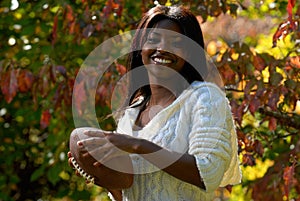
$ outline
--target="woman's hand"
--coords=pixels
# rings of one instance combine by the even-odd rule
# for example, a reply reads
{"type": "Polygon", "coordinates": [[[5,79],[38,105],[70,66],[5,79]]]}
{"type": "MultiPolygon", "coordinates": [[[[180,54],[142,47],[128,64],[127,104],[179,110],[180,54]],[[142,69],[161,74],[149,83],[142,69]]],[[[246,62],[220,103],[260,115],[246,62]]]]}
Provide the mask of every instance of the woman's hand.
{"type": "MultiPolygon", "coordinates": [[[[133,174],[132,176],[133,171],[132,164],[129,156],[117,157],[113,158],[104,165],[100,165],[96,168],[91,160],[95,161],[95,159],[90,155],[83,156],[88,152],[82,146],[79,151],[78,160],[85,164],[86,172],[94,176],[96,185],[109,189],[109,191],[119,191],[120,189],[124,189],[128,188],[132,185],[133,181],[133,174]]],[[[73,156],[71,152],[68,152],[68,162],[69,166],[75,169],[71,160],[72,160],[73,156]]],[[[82,176],[76,168],[75,174],[80,177],[82,176]]],[[[91,182],[86,180],[87,184],[91,182]]]]}
{"type": "Polygon", "coordinates": [[[107,162],[114,158],[123,156],[128,155],[135,152],[135,146],[137,146],[140,140],[136,138],[127,135],[110,132],[105,132],[98,130],[99,131],[93,130],[88,130],[83,133],[91,138],[84,139],[78,142],[78,146],[84,147],[88,151],[83,156],[91,155],[98,161],[94,163],[94,166],[99,166],[102,164],[106,165],[107,162]]]}
{"type": "Polygon", "coordinates": [[[131,153],[139,154],[144,158],[159,168],[173,176],[181,180],[205,189],[205,185],[201,179],[201,175],[199,173],[194,156],[190,155],[186,153],[180,153],[169,150],[163,148],[158,145],[146,140],[132,137],[130,136],[116,133],[90,130],[83,132],[92,139],[88,139],[79,141],[79,146],[85,147],[88,151],[87,156],[91,155],[97,158],[97,162],[94,163],[95,166],[101,166],[101,163],[108,163],[112,160],[117,157],[127,156],[131,153]],[[186,170],[190,170],[187,172],[186,170]]]}
{"type": "MultiPolygon", "coordinates": [[[[76,169],[75,168],[72,162],[71,161],[73,157],[71,152],[70,151],[67,153],[68,159],[68,163],[71,168],[75,170],[75,175],[79,176],[77,177],[82,177],[78,170],[76,169]]],[[[88,180],[86,180],[86,183],[88,184],[91,182],[88,180]]]]}

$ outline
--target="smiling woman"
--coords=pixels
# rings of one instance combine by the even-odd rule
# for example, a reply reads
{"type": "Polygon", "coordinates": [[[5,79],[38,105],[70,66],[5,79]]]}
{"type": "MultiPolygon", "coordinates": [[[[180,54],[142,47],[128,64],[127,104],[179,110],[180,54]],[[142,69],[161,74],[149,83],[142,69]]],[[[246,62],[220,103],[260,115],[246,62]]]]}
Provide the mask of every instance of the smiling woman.
{"type": "MultiPolygon", "coordinates": [[[[132,43],[132,51],[129,55],[128,64],[128,71],[144,66],[145,73],[139,76],[149,83],[133,91],[129,90],[133,94],[128,94],[129,104],[123,115],[117,120],[118,124],[116,132],[105,132],[100,130],[86,129],[83,134],[92,138],[78,141],[78,149],[87,150],[80,157],[82,162],[92,156],[97,160],[93,165],[97,169],[118,157],[130,157],[133,169],[133,183],[122,188],[122,180],[111,175],[116,183],[110,186],[110,195],[112,199],[128,201],[146,200],[153,201],[178,201],[182,200],[195,201],[211,201],[214,195],[214,191],[220,186],[239,183],[241,178],[237,154],[237,140],[230,108],[228,101],[221,89],[213,83],[205,82],[207,67],[203,49],[204,45],[201,29],[196,18],[191,12],[180,6],[167,7],[158,5],[145,14],[139,25],[132,43]],[[192,48],[192,45],[199,47],[198,51],[192,48]],[[179,77],[183,77],[186,82],[180,81],[179,77]]],[[[134,88],[137,77],[130,77],[130,87],[134,88]]]]}
{"type": "Polygon", "coordinates": [[[153,64],[164,65],[174,69],[178,72],[183,68],[185,62],[183,58],[184,58],[184,48],[183,39],[177,34],[170,34],[170,32],[165,32],[161,29],[165,29],[179,33],[181,33],[181,29],[177,23],[169,19],[165,19],[160,21],[154,26],[152,31],[150,32],[144,45],[143,45],[141,54],[142,56],[142,60],[144,65],[153,64]],[[173,49],[172,54],[165,50],[173,49]]]}

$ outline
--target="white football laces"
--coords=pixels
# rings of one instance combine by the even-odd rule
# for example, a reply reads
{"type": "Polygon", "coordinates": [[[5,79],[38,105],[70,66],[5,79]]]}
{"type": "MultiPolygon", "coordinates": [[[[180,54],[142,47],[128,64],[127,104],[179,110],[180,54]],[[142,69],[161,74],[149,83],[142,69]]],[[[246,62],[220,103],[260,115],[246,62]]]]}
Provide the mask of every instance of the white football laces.
{"type": "Polygon", "coordinates": [[[95,180],[93,176],[92,176],[87,173],[79,166],[74,157],[73,158],[72,156],[71,161],[74,167],[79,173],[79,174],[89,182],[93,184],[94,184],[94,180],[95,180]]]}

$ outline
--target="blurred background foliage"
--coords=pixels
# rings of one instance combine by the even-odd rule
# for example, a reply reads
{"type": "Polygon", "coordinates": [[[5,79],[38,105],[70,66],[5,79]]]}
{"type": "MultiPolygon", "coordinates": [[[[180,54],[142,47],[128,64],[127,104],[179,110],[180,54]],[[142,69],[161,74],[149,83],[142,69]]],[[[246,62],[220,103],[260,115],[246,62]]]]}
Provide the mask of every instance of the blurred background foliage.
{"type": "MultiPolygon", "coordinates": [[[[82,178],[78,178],[67,164],[68,141],[70,133],[74,128],[72,116],[72,91],[76,75],[81,65],[90,52],[108,38],[134,28],[144,12],[155,5],[153,1],[97,0],[52,1],[40,0],[29,1],[23,0],[2,0],[0,4],[0,135],[1,142],[0,149],[0,200],[108,200],[105,189],[85,184],[82,178]]],[[[239,142],[239,151],[243,174],[243,184],[216,191],[216,200],[262,200],[266,201],[289,200],[300,200],[300,170],[299,165],[300,149],[300,6],[297,0],[207,0],[198,1],[187,0],[167,1],[158,2],[168,5],[179,3],[188,7],[197,15],[203,29],[207,52],[218,68],[223,79],[235,119],[239,142]]],[[[96,102],[99,118],[110,113],[110,98],[114,82],[127,71],[121,61],[116,61],[105,75],[97,90],[96,102]]],[[[75,104],[77,108],[84,113],[86,91],[84,85],[75,92],[81,98],[75,104]]],[[[101,127],[111,131],[115,126],[111,119],[101,122],[101,127]]]]}

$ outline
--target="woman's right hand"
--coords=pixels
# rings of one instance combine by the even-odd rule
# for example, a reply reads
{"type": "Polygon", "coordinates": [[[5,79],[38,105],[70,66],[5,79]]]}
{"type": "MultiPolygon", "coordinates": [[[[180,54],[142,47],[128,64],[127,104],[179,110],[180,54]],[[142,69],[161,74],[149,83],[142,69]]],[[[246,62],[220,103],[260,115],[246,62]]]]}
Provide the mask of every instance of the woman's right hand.
{"type": "MultiPolygon", "coordinates": [[[[70,151],[67,153],[68,159],[68,163],[70,167],[74,170],[75,170],[75,175],[79,176],[77,177],[82,177],[77,169],[75,169],[75,168],[72,162],[71,163],[72,157],[73,157],[71,152],[70,151]]],[[[86,182],[87,184],[90,183],[87,179],[86,182]]]]}
{"type": "MultiPolygon", "coordinates": [[[[107,189],[112,195],[116,201],[121,201],[122,199],[122,191],[120,190],[107,189]]],[[[72,162],[71,163],[72,157],[73,157],[71,152],[70,151],[67,153],[68,159],[68,163],[71,168],[75,170],[75,174],[80,177],[81,177],[81,176],[78,171],[79,170],[76,170],[72,162]]],[[[86,181],[86,183],[91,183],[88,181],[86,181]]]]}

